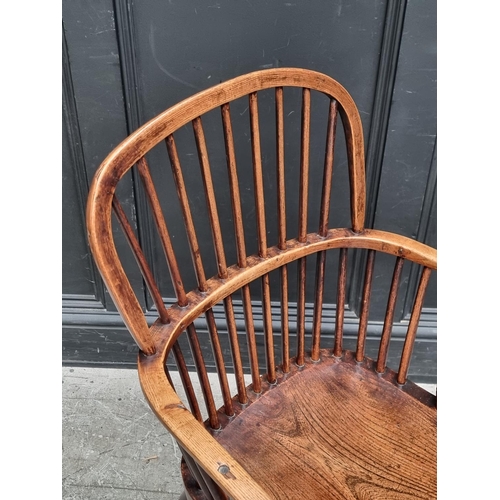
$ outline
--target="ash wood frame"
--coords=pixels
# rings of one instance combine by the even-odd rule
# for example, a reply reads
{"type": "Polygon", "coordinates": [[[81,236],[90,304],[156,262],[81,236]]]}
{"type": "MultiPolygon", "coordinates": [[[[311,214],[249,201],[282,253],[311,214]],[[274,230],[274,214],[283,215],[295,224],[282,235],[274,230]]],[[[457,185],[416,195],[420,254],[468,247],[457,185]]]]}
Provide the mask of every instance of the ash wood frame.
{"type": "MultiPolygon", "coordinates": [[[[219,302],[225,300],[234,292],[271,271],[308,255],[336,248],[360,248],[392,254],[401,262],[405,259],[424,266],[423,278],[424,286],[430,271],[437,268],[436,250],[405,237],[381,231],[364,228],[365,202],[364,146],[361,122],[355,103],[345,89],[335,80],[314,71],[291,68],[258,71],[223,83],[190,97],[157,116],[128,137],[105,159],[96,174],[89,193],[87,209],[88,238],[97,267],[131,334],[139,347],[138,368],[142,389],[155,414],[173,435],[190,460],[194,460],[211,479],[231,497],[245,499],[270,498],[258,484],[207,431],[204,425],[187,410],[169,383],[165,365],[168,353],[176,347],[176,340],[197,318],[219,302]],[[151,183],[144,157],[148,151],[162,140],[167,140],[180,127],[190,122],[194,123],[198,145],[203,149],[203,134],[197,119],[206,112],[246,95],[250,95],[251,116],[257,117],[255,94],[261,90],[288,86],[304,88],[305,116],[303,120],[304,145],[308,138],[307,126],[308,92],[314,89],[334,99],[344,126],[349,162],[352,228],[327,229],[327,223],[323,224],[320,232],[306,234],[304,224],[300,225],[298,238],[286,240],[281,234],[278,246],[268,248],[262,226],[259,227],[259,254],[245,257],[245,265],[224,266],[218,276],[203,281],[203,290],[184,291],[182,284],[176,288],[178,303],[166,310],[158,295],[155,300],[160,318],[150,327],[120,262],[113,240],[111,218],[114,209],[132,247],[139,245],[127,226],[114,195],[117,183],[135,163],[146,185],[151,183]],[[227,475],[226,468],[230,471],[230,481],[227,475]]],[[[420,310],[410,320],[397,382],[404,385],[419,316],[420,310]]],[[[255,172],[259,173],[258,126],[256,117],[252,123],[254,164],[255,172]]],[[[376,370],[384,369],[389,331],[385,328],[376,370]]],[[[337,356],[342,352],[342,337],[338,333],[333,354],[337,356]]],[[[358,337],[357,359],[363,359],[363,334],[358,337]]],[[[301,174],[307,176],[308,166],[305,154],[301,161],[301,174]]],[[[167,257],[169,253],[167,228],[162,229],[167,257]]],[[[147,265],[137,260],[148,283],[147,265]]],[[[422,293],[417,292],[416,309],[422,306],[422,293]]],[[[152,190],[149,198],[153,205],[158,203],[152,190]]],[[[169,265],[175,282],[178,269],[169,265]]],[[[267,371],[272,380],[274,368],[271,364],[267,371]]],[[[256,192],[260,189],[259,178],[256,174],[256,192]]],[[[220,262],[224,255],[216,248],[220,262]]],[[[300,207],[306,202],[301,195],[300,207]]],[[[364,315],[360,321],[366,327],[364,315]]],[[[212,197],[208,186],[207,198],[212,197]]],[[[320,347],[316,342],[314,352],[320,347]]]]}

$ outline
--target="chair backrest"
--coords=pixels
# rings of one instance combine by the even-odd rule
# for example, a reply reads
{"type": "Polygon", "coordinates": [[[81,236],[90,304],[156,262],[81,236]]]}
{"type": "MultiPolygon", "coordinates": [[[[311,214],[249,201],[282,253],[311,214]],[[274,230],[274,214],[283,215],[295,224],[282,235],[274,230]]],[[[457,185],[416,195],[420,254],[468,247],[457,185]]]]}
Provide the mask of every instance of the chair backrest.
{"type": "Polygon", "coordinates": [[[162,351],[164,356],[173,355],[180,371],[193,414],[201,421],[201,412],[188,378],[184,351],[178,342],[184,332],[201,382],[210,425],[217,429],[218,421],[201,347],[194,323],[198,317],[205,316],[227,414],[232,415],[231,398],[226,379],[226,365],[236,374],[239,403],[246,402],[243,363],[232,298],[236,292],[241,293],[250,368],[254,391],[258,393],[261,385],[260,366],[264,363],[269,384],[276,379],[275,331],[281,338],[279,368],[286,373],[290,368],[290,356],[301,366],[306,355],[319,360],[326,256],[328,250],[339,249],[335,334],[332,346],[334,356],[340,356],[343,349],[344,306],[346,299],[348,249],[363,249],[366,253],[366,267],[355,356],[359,362],[364,359],[375,253],[380,252],[394,256],[395,264],[376,362],[377,372],[385,370],[399,283],[404,260],[409,260],[421,266],[421,275],[399,364],[398,381],[402,385],[406,379],[424,296],[431,270],[436,269],[436,250],[405,237],[364,227],[365,207],[364,145],[361,121],[353,99],[341,85],[330,77],[310,70],[283,68],[259,71],[222,83],[182,101],[151,120],[121,143],[102,163],[92,183],[87,208],[88,236],[93,255],[107,287],[124,321],[143,354],[147,356],[162,351]],[[117,198],[116,190],[120,180],[133,167],[140,177],[165,256],[177,302],[167,309],[155,276],[140,245],[138,236],[117,198]],[[161,204],[146,155],[164,140],[166,146],[191,253],[197,288],[187,292],[161,204]],[[247,256],[240,195],[243,188],[239,183],[230,102],[248,96],[248,107],[254,200],[258,252],[247,256]],[[201,117],[215,108],[220,108],[227,167],[227,176],[237,262],[227,263],[213,172],[201,117]],[[302,88],[302,101],[297,233],[291,234],[287,229],[285,194],[286,181],[284,91],[286,87],[302,88]],[[277,234],[269,236],[266,216],[265,183],[262,164],[258,92],[274,88],[275,95],[276,187],[277,234]],[[330,228],[329,221],[337,114],[341,117],[345,139],[350,188],[350,227],[330,228]],[[324,164],[320,200],[308,197],[311,124],[311,94],[315,91],[329,97],[324,164]],[[129,243],[156,308],[158,319],[151,327],[122,266],[114,243],[112,216],[113,211],[129,243]],[[193,130],[204,192],[188,192],[174,134],[190,122],[193,130]],[[198,235],[189,201],[200,196],[205,197],[217,268],[216,276],[207,278],[202,260],[198,235]],[[313,324],[310,349],[306,346],[305,325],[305,291],[306,257],[317,253],[313,324]],[[290,345],[287,264],[298,260],[296,349],[290,345]],[[261,281],[264,340],[264,362],[259,358],[249,285],[256,280],[261,281]],[[281,323],[273,326],[269,274],[276,270],[281,276],[281,323]],[[223,353],[213,306],[223,303],[232,360],[223,353]],[[308,232],[308,210],[312,203],[319,204],[319,223],[315,232],[308,232]],[[168,335],[164,335],[164,325],[168,325],[168,335]]]}

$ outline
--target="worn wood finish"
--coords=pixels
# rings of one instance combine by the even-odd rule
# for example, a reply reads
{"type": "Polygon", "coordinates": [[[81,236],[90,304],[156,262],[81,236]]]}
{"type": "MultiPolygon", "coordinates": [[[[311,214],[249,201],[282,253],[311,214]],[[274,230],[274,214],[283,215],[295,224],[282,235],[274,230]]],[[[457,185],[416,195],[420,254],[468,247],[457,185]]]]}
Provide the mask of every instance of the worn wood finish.
{"type": "Polygon", "coordinates": [[[351,353],[346,353],[342,361],[330,357],[327,351],[322,351],[321,363],[310,363],[297,375],[283,380],[274,388],[265,393],[234,419],[217,436],[217,440],[255,477],[262,478],[261,483],[271,498],[287,500],[308,498],[327,499],[384,499],[436,498],[436,409],[421,403],[397,387],[394,372],[391,377],[380,378],[370,362],[359,366],[351,353]]]}
{"type": "MultiPolygon", "coordinates": [[[[273,266],[282,265],[319,250],[331,248],[354,247],[381,250],[397,255],[405,255],[412,260],[419,262],[428,262],[430,267],[436,265],[436,251],[410,239],[374,230],[367,230],[361,235],[346,229],[329,231],[326,238],[321,238],[317,235],[309,234],[307,245],[288,241],[286,253],[275,247],[269,248],[267,260],[254,255],[248,258],[248,266],[244,270],[235,265],[228,268],[228,279],[223,281],[218,278],[207,279],[207,293],[202,294],[197,290],[188,293],[189,305],[184,308],[173,306],[169,309],[171,323],[165,326],[159,321],[152,326],[151,333],[157,344],[158,354],[151,356],[139,355],[139,368],[141,384],[149,402],[158,417],[196,459],[205,465],[210,476],[229,493],[233,487],[233,498],[252,498],[254,493],[264,494],[262,490],[263,484],[259,485],[234,458],[216,446],[212,438],[203,433],[203,427],[197,428],[198,420],[186,410],[180,411],[184,406],[168,383],[163,368],[167,354],[182,330],[182,325],[191,322],[207,308],[211,307],[229,293],[267,273],[273,266]],[[218,474],[218,463],[229,463],[237,480],[229,482],[223,481],[218,474]]],[[[296,364],[290,364],[291,370],[296,364]]]]}
{"type": "Polygon", "coordinates": [[[206,499],[325,498],[431,498],[435,493],[435,399],[406,380],[425,292],[431,270],[436,269],[436,250],[409,238],[364,227],[365,207],[364,147],[359,114],[349,94],[333,79],[309,70],[282,68],[256,72],[213,87],[181,102],[142,126],[105,159],[92,182],[87,209],[89,243],[108,290],[140,349],[138,364],[141,386],[151,408],[176,439],[183,453],[185,484],[192,498],[204,494],[206,499]],[[133,230],[114,195],[118,181],[136,163],[165,255],[178,301],[167,310],[133,230]],[[161,141],[165,140],[198,284],[196,289],[186,292],[145,155],[161,141]],[[172,134],[192,122],[217,266],[217,276],[206,278],[183,171],[172,134]],[[202,118],[205,112],[220,108],[236,248],[236,263],[227,263],[202,118]],[[229,102],[247,95],[249,100],[250,140],[258,253],[247,255],[233,129],[229,102]],[[302,88],[299,207],[297,232],[291,240],[287,235],[284,91],[285,86],[302,88]],[[258,91],[275,88],[276,138],[277,234],[268,234],[265,203],[258,102],[258,91]],[[311,94],[315,90],[330,97],[318,229],[308,233],[311,94]],[[365,357],[366,332],[376,251],[395,256],[396,262],[377,362],[365,357]],[[401,270],[405,260],[423,268],[397,374],[385,366],[401,270]],[[346,140],[351,199],[351,228],[329,228],[329,222],[337,115],[340,114],[346,140]],[[342,341],[349,249],[368,250],[356,352],[345,351],[342,341]],[[135,256],[160,316],[150,328],[119,260],[113,240],[111,220],[113,209],[135,256]],[[322,345],[321,327],[327,251],[339,249],[336,325],[333,345],[322,345]],[[194,322],[205,316],[224,405],[217,411],[194,322]],[[305,341],[306,258],[317,254],[312,343],[309,351],[305,341]],[[297,352],[291,359],[288,299],[288,264],[298,265],[297,352]],[[232,296],[241,293],[252,382],[246,388],[232,296]],[[249,284],[257,281],[261,283],[265,360],[259,359],[249,284]],[[281,329],[272,326],[270,272],[280,269],[281,329]],[[223,303],[232,360],[227,367],[212,308],[223,303]],[[200,406],[192,385],[184,354],[194,361],[209,419],[203,424],[200,406]],[[172,384],[165,364],[171,355],[177,364],[189,408],[180,400],[172,384]],[[281,364],[275,364],[274,337],[280,335],[282,349],[281,364]],[[235,373],[237,394],[230,394],[227,371],[235,373]],[[192,476],[202,490],[188,489],[192,476]],[[189,345],[186,354],[180,345],[189,345]]]}

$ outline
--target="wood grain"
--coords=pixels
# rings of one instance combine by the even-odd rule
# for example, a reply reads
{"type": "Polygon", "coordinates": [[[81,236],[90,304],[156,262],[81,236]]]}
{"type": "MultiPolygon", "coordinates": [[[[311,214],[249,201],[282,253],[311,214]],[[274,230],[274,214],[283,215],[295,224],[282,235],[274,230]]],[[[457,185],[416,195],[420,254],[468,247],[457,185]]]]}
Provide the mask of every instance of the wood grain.
{"type": "Polygon", "coordinates": [[[297,376],[289,378],[264,394],[226,426],[216,439],[258,479],[271,498],[287,500],[309,498],[320,499],[385,499],[436,498],[436,410],[417,401],[390,382],[378,376],[374,370],[347,362],[336,362],[322,352],[321,364],[311,364],[297,376]]]}

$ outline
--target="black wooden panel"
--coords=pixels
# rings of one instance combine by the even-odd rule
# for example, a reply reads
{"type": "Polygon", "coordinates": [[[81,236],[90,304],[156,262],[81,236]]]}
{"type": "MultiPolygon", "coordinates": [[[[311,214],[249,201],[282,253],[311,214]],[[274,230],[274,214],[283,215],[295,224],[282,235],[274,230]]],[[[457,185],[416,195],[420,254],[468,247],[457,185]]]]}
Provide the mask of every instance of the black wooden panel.
{"type": "Polygon", "coordinates": [[[382,172],[377,200],[377,207],[374,227],[416,238],[420,222],[421,211],[433,157],[436,135],[436,8],[435,2],[409,2],[407,7],[388,131],[382,172]]]}
{"type": "Polygon", "coordinates": [[[81,180],[80,172],[75,165],[75,158],[71,150],[72,143],[68,135],[67,113],[63,113],[63,138],[62,161],[62,203],[64,207],[62,214],[62,231],[63,235],[62,246],[62,293],[83,296],[92,296],[96,293],[93,281],[93,274],[90,270],[90,260],[89,251],[84,234],[83,200],[81,194],[82,188],[79,184],[81,180]]]}
{"type": "Polygon", "coordinates": [[[296,66],[319,70],[336,78],[351,92],[363,115],[368,116],[372,103],[374,80],[376,76],[385,5],[383,1],[358,2],[354,1],[301,0],[291,3],[264,1],[249,2],[221,0],[212,5],[198,0],[187,2],[165,2],[133,3],[135,25],[137,61],[140,67],[140,81],[144,119],[151,118],[158,112],[195,92],[225,80],[254,70],[271,67],[296,66]]]}
{"type": "MultiPolygon", "coordinates": [[[[83,171],[79,172],[81,178],[92,179],[98,166],[115,146],[119,144],[127,135],[126,119],[122,91],[121,74],[119,62],[112,0],[63,2],[63,27],[67,48],[66,72],[71,82],[74,116],[79,133],[81,158],[80,167],[83,171]]],[[[121,231],[115,231],[117,249],[124,257],[124,267],[130,271],[131,282],[138,295],[139,300],[144,301],[142,281],[121,231]]],[[[119,188],[119,195],[126,212],[134,224],[134,203],[131,179],[129,175],[119,188]]],[[[64,233],[64,241],[70,241],[76,238],[82,239],[83,219],[72,217],[67,223],[71,230],[64,233]]],[[[108,310],[116,310],[115,306],[105,290],[101,300],[108,310]]],[[[88,185],[82,191],[81,213],[84,214],[88,185]]],[[[70,250],[67,258],[71,261],[78,257],[70,250]]]]}
{"type": "MultiPolygon", "coordinates": [[[[436,181],[434,156],[436,137],[436,4],[426,2],[408,2],[406,11],[385,147],[385,151],[376,200],[374,228],[395,232],[433,245],[437,242],[427,238],[427,226],[436,213],[431,211],[436,181]]],[[[405,266],[401,293],[406,298],[399,301],[397,316],[401,319],[409,308],[417,284],[418,274],[412,271],[411,266],[405,266]]],[[[379,277],[375,273],[374,286],[384,288],[390,280],[390,274],[379,277]]],[[[426,301],[426,306],[435,306],[435,286],[431,286],[426,301]]],[[[373,311],[378,316],[383,315],[384,301],[375,301],[373,311]]]]}

